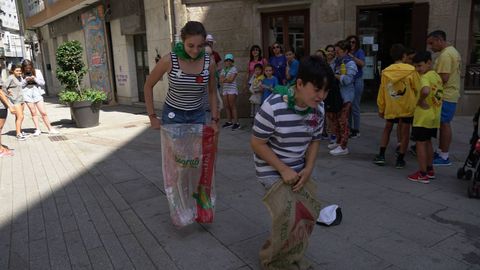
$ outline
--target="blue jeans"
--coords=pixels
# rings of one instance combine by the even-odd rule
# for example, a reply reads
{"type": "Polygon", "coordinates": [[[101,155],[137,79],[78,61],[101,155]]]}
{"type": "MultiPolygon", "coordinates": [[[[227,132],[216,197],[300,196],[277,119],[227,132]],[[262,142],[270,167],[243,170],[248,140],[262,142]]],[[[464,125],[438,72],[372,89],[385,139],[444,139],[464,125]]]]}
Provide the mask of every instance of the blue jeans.
{"type": "Polygon", "coordinates": [[[360,106],[361,98],[364,88],[364,82],[362,77],[355,79],[354,84],[355,91],[354,98],[352,104],[352,108],[351,113],[349,119],[349,126],[350,126],[352,130],[357,130],[357,132],[360,128],[360,106]]]}
{"type": "Polygon", "coordinates": [[[205,124],[205,110],[203,107],[195,110],[189,111],[182,110],[174,108],[167,104],[165,104],[163,108],[162,115],[162,124],[205,124]]]}

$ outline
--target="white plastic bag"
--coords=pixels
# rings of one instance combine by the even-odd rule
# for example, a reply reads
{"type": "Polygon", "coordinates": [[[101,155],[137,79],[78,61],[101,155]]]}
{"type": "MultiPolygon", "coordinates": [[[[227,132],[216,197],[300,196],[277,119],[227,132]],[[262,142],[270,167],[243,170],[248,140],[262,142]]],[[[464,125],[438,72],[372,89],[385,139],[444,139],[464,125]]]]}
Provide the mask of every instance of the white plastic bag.
{"type": "Polygon", "coordinates": [[[214,133],[212,128],[198,124],[170,124],[161,126],[162,166],[165,190],[169,205],[172,222],[176,225],[181,227],[193,223],[195,220],[202,223],[209,223],[213,222],[215,201],[214,178],[215,146],[214,133]]]}

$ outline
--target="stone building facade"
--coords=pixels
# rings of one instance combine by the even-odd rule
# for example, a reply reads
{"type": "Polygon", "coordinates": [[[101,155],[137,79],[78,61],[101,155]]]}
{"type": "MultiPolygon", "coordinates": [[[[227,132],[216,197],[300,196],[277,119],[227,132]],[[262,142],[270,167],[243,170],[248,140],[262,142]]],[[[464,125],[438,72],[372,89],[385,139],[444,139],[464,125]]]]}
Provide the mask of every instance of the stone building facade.
{"type": "MultiPolygon", "coordinates": [[[[373,104],[377,89],[379,71],[389,64],[388,49],[391,44],[399,42],[418,50],[425,49],[425,35],[432,30],[441,29],[447,33],[447,39],[458,49],[462,56],[462,97],[459,102],[458,113],[471,114],[480,103],[480,71],[477,86],[472,55],[476,50],[475,29],[479,28],[476,9],[478,5],[476,0],[409,1],[395,0],[288,0],[202,0],[145,0],[105,1],[57,0],[45,2],[45,9],[26,18],[27,27],[38,29],[42,40],[43,66],[46,71],[50,94],[56,94],[61,88],[55,78],[55,49],[65,40],[77,39],[87,46],[83,29],[77,18],[87,11],[99,5],[104,6],[106,60],[111,69],[112,97],[118,102],[124,104],[142,103],[143,99],[143,83],[150,70],[154,67],[157,55],[166,55],[179,37],[180,28],[189,20],[197,20],[203,22],[209,33],[213,35],[216,41],[214,48],[222,57],[227,53],[233,53],[240,72],[238,79],[241,89],[239,106],[242,117],[248,113],[248,93],[244,91],[246,79],[245,74],[250,45],[259,44],[267,56],[270,44],[278,40],[287,47],[293,47],[300,56],[310,54],[351,34],[358,35],[369,58],[365,74],[366,90],[364,101],[373,104]]],[[[165,79],[155,86],[154,97],[156,108],[161,108],[166,93],[167,85],[165,79]]],[[[86,77],[85,84],[90,83],[86,77]]]]}

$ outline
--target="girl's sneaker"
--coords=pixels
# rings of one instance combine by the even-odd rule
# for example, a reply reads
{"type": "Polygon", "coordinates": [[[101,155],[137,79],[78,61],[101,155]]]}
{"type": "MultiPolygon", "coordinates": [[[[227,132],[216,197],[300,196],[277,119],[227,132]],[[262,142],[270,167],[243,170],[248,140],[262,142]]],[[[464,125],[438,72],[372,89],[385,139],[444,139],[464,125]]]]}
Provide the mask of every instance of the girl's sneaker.
{"type": "Polygon", "coordinates": [[[430,181],[427,175],[428,174],[422,175],[423,174],[419,171],[415,172],[415,173],[408,176],[408,179],[412,181],[421,183],[428,184],[430,181]]]}
{"type": "Polygon", "coordinates": [[[41,135],[42,132],[38,129],[37,128],[33,134],[33,136],[37,137],[37,136],[41,135]]]}
{"type": "Polygon", "coordinates": [[[25,141],[27,138],[28,137],[23,134],[19,134],[17,135],[16,136],[17,140],[20,141],[25,141]]]}
{"type": "Polygon", "coordinates": [[[239,123],[236,123],[232,125],[232,130],[236,130],[240,128],[241,127],[239,123]]]}
{"type": "Polygon", "coordinates": [[[233,123],[231,122],[225,122],[222,126],[222,128],[225,128],[233,126],[233,123]]]}
{"type": "Polygon", "coordinates": [[[435,174],[434,170],[431,170],[427,172],[427,177],[430,179],[435,179],[435,174]]]}
{"type": "Polygon", "coordinates": [[[379,154],[377,155],[376,155],[373,161],[373,163],[380,166],[384,166],[385,164],[385,156],[383,156],[379,154]]]}
{"type": "Polygon", "coordinates": [[[344,149],[339,145],[334,149],[329,152],[329,153],[334,156],[346,155],[350,153],[349,152],[348,148],[344,148],[344,149]]]}
{"type": "Polygon", "coordinates": [[[338,147],[339,145],[335,142],[331,142],[331,143],[327,145],[328,149],[332,150],[338,147]]]}

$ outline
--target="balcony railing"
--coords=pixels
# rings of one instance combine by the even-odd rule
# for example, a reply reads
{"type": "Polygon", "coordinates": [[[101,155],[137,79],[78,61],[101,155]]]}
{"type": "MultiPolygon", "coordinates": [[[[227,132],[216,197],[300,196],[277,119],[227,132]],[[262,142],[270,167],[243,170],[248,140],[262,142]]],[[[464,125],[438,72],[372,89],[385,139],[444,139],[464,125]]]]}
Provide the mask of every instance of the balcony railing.
{"type": "Polygon", "coordinates": [[[465,80],[464,89],[469,91],[470,92],[476,92],[480,93],[480,64],[470,64],[466,66],[465,80]]]}

